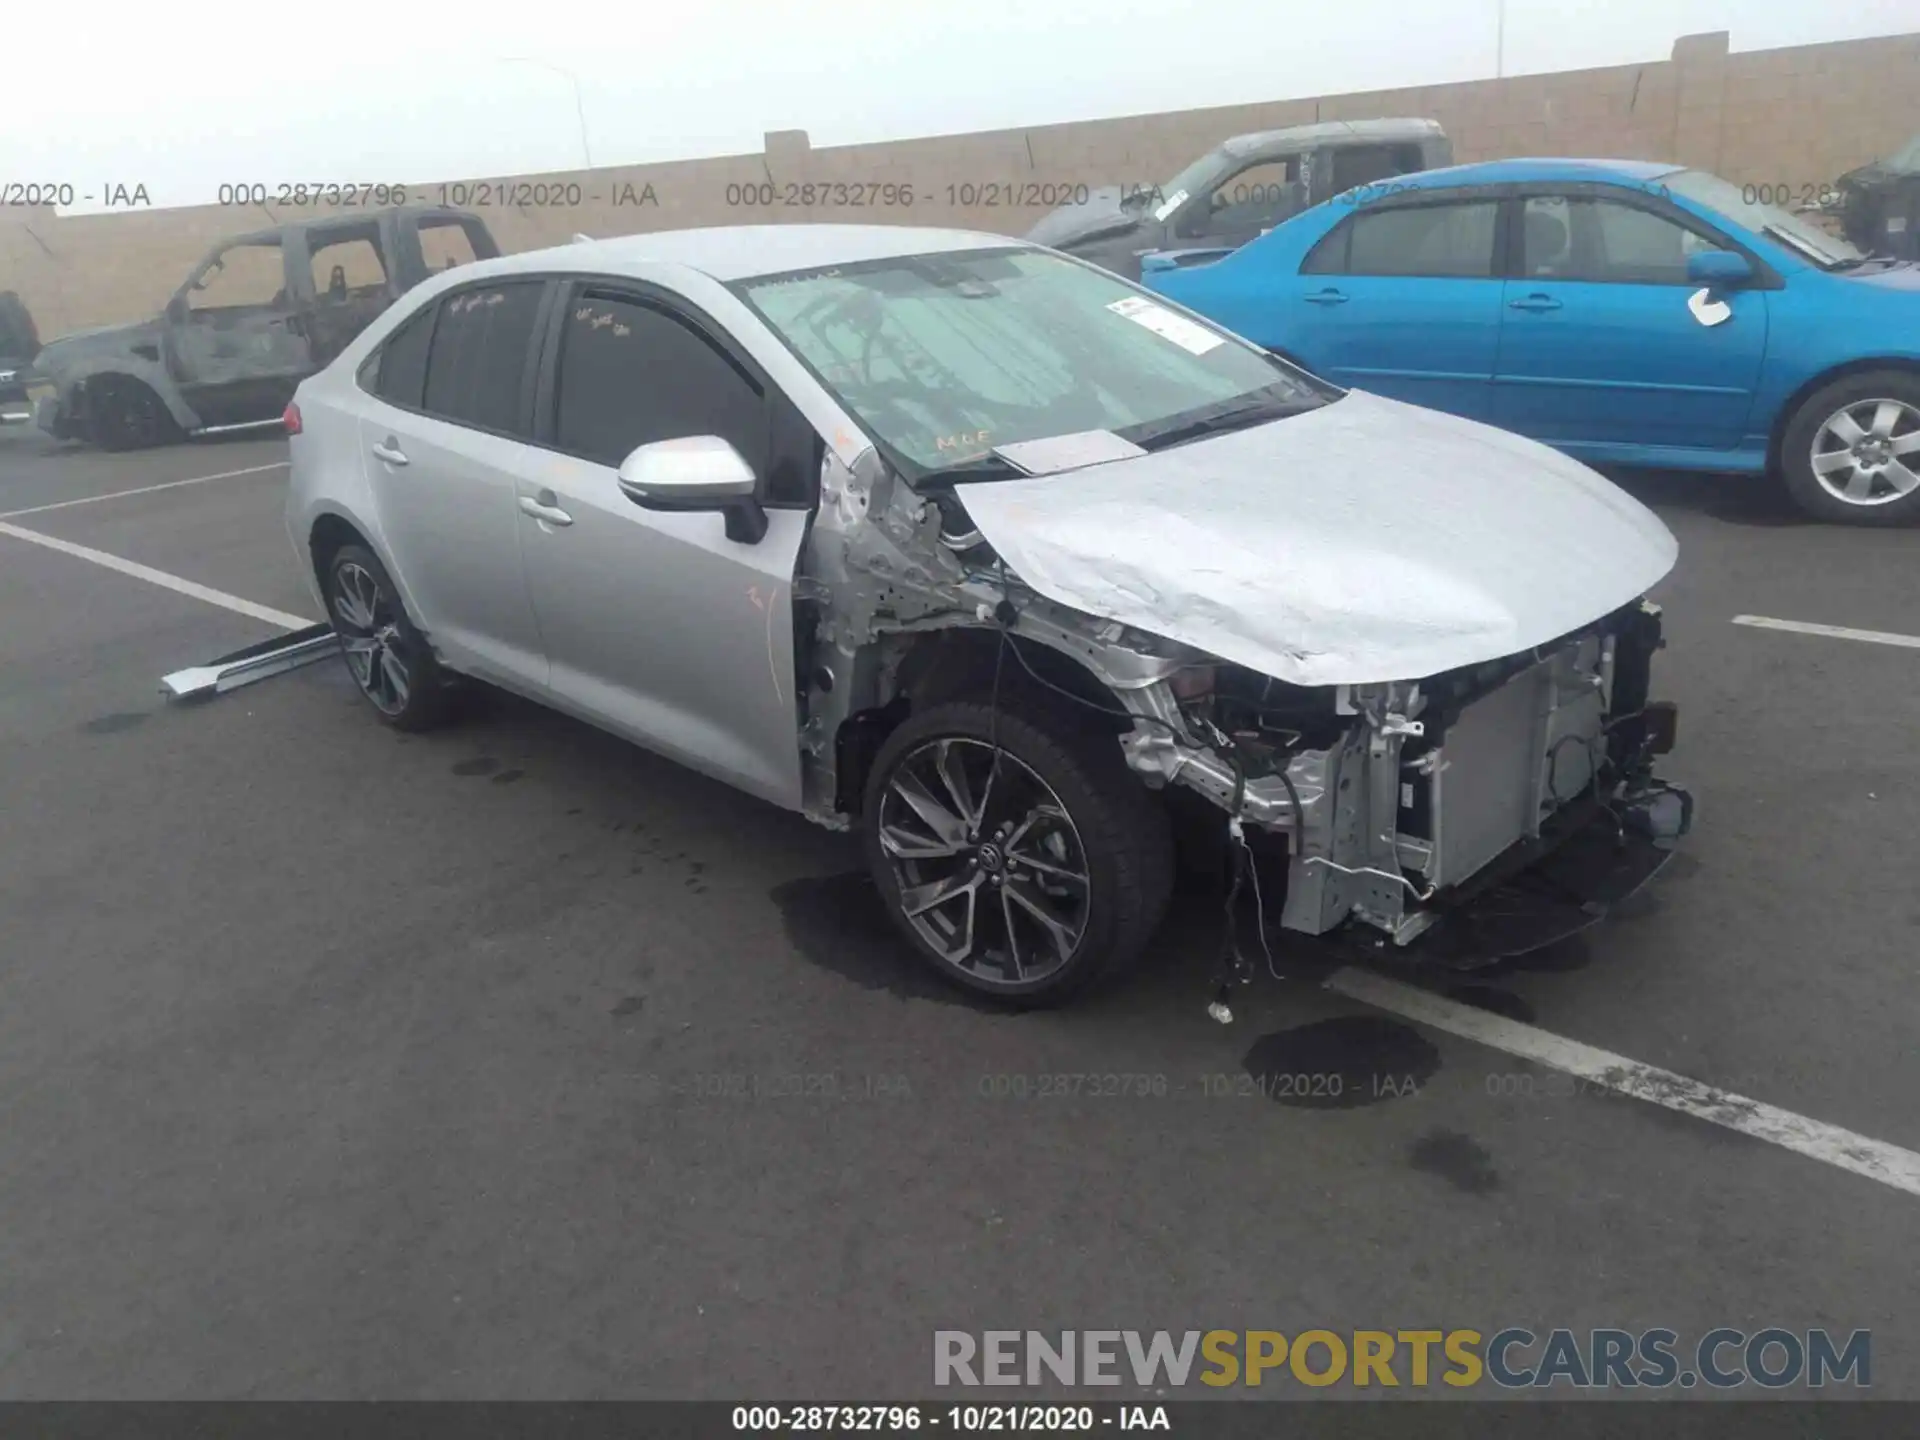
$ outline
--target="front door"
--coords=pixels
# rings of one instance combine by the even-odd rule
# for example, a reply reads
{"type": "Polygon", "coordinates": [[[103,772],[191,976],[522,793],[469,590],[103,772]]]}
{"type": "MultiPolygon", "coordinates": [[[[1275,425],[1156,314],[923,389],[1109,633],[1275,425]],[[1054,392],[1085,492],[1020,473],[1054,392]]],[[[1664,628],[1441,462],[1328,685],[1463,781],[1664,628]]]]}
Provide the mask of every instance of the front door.
{"type": "Polygon", "coordinates": [[[1625,193],[1620,200],[1585,194],[1538,194],[1513,202],[1521,207],[1519,272],[1506,282],[1495,387],[1495,423],[1531,437],[1577,450],[1581,445],[1726,449],[1738,445],[1745,431],[1766,348],[1769,318],[1766,292],[1754,288],[1707,297],[1687,279],[1687,258],[1694,252],[1724,248],[1722,242],[1625,193]]]}
{"type": "Polygon", "coordinates": [[[558,323],[557,370],[539,422],[548,453],[520,482],[522,545],[533,604],[546,645],[555,702],[698,770],[789,808],[798,808],[801,795],[792,582],[809,521],[808,489],[765,493],[770,526],[757,544],[729,540],[720,513],[661,513],[638,507],[617,486],[617,467],[639,444],[699,434],[728,439],[768,485],[796,481],[815,460],[783,465],[780,447],[795,443],[784,400],[713,328],[665,295],[582,284],[565,304],[558,323]]]}
{"type": "Polygon", "coordinates": [[[278,235],[243,239],[225,247],[204,261],[167,308],[165,332],[166,363],[184,399],[205,426],[254,423],[279,418],[301,380],[315,369],[285,249],[278,235]]]}

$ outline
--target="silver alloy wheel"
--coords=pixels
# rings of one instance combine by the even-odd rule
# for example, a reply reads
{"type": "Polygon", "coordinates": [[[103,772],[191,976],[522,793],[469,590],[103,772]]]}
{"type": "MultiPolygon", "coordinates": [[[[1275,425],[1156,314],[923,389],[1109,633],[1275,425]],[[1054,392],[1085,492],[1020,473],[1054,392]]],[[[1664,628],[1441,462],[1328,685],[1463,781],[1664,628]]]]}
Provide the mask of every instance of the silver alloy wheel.
{"type": "Polygon", "coordinates": [[[1882,398],[1851,401],[1829,417],[1815,434],[1810,461],[1815,478],[1824,489],[1844,503],[1857,506],[1875,506],[1897,501],[1920,486],[1920,410],[1905,401],[1882,398]]]}
{"type": "Polygon", "coordinates": [[[393,716],[405,709],[410,691],[410,670],[398,647],[403,642],[393,610],[376,578],[362,566],[349,560],[335,569],[333,607],[348,668],[363,692],[382,713],[393,716]]]}
{"type": "Polygon", "coordinates": [[[1052,788],[1016,756],[978,739],[952,737],[927,740],[901,757],[883,793],[878,816],[878,843],[892,866],[901,911],[917,933],[942,959],[987,985],[1024,986],[1051,976],[1072,960],[1084,936],[1090,911],[1091,886],[1086,854],[1076,827],[1052,788]]]}

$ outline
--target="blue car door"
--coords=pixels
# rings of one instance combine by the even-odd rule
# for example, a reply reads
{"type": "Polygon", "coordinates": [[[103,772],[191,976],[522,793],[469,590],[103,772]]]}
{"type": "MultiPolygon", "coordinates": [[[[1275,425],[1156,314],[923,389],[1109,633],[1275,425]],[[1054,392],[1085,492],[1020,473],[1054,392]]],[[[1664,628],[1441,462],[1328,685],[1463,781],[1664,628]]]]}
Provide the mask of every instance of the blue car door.
{"type": "Polygon", "coordinates": [[[1746,429],[1766,349],[1769,317],[1766,291],[1752,288],[1709,296],[1687,281],[1687,257],[1698,251],[1730,248],[1728,243],[1685,221],[1650,195],[1621,188],[1608,195],[1585,185],[1521,197],[1515,261],[1501,313],[1492,419],[1501,426],[1559,446],[1727,448],[1737,445],[1746,429]]]}
{"type": "Polygon", "coordinates": [[[1412,192],[1358,205],[1303,258],[1298,275],[1275,300],[1286,312],[1273,317],[1276,345],[1333,382],[1478,419],[1488,419],[1504,289],[1496,262],[1499,198],[1492,194],[1412,192]]]}

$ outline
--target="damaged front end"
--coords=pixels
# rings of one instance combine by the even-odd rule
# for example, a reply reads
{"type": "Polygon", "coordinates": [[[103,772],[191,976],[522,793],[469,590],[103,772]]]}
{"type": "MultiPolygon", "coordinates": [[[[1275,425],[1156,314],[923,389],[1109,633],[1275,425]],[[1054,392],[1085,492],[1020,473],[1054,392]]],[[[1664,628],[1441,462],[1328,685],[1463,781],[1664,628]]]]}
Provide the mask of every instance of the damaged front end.
{"type": "Polygon", "coordinates": [[[1247,832],[1276,838],[1285,887],[1280,926],[1307,936],[1337,936],[1370,949],[1407,946],[1450,919],[1422,950],[1466,965],[1526,952],[1589,924],[1655,873],[1693,818],[1690,795],[1653,775],[1653,760],[1673,744],[1675,711],[1648,699],[1652,655],[1662,644],[1659,607],[1639,600],[1560,640],[1519,655],[1412,682],[1308,688],[1268,680],[1234,666],[1220,666],[1127,694],[1128,706],[1150,720],[1123,740],[1130,764],[1157,784],[1186,784],[1225,809],[1247,832]]]}
{"type": "Polygon", "coordinates": [[[1194,792],[1258,863],[1264,911],[1288,931],[1372,950],[1393,949],[1465,965],[1525,952],[1590,923],[1654,873],[1691,822],[1691,798],[1653,775],[1653,760],[1673,745],[1674,710],[1648,701],[1652,655],[1662,646],[1659,608],[1638,599],[1567,635],[1516,655],[1408,682],[1317,686],[1286,684],[1168,639],[1049,600],[1025,585],[975,529],[951,491],[922,494],[898,479],[871,448],[848,465],[830,453],[822,475],[821,502],[795,587],[804,809],[817,822],[844,829],[859,812],[865,767],[891,727],[925,694],[1000,694],[1004,670],[1025,675],[1080,702],[1091,721],[1113,731],[1128,767],[1152,790],[1194,792]]]}

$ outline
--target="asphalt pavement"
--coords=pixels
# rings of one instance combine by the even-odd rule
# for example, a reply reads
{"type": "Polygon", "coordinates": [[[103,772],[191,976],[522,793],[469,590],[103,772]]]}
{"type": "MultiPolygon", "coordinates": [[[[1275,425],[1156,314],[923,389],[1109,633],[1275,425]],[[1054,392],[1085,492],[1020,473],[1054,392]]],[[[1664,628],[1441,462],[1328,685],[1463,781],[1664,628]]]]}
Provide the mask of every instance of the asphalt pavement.
{"type": "MultiPolygon", "coordinates": [[[[1007,1016],[924,978],[891,939],[853,844],[556,714],[489,693],[457,729],[405,738],[380,727],[332,660],[187,709],[162,704],[159,677],[275,633],[191,587],[317,620],[282,523],[284,441],[248,439],[107,457],[9,426],[0,440],[0,1394],[10,1398],[887,1398],[930,1391],[934,1330],[1564,1328],[1872,1330],[1874,1394],[1920,1399],[1912,1244],[1920,1197],[1745,1132],[1599,1089],[1568,1092],[1539,1064],[1334,994],[1284,950],[1222,1027],[1205,1010],[1218,918],[1211,896],[1184,895],[1137,979],[1065,1012],[1007,1016]],[[1342,1076],[1338,1104],[1245,1083],[1277,1072],[1342,1076]],[[74,549],[189,582],[173,589],[74,549]],[[1060,1087],[1045,1076],[1135,1077],[1060,1087]]],[[[1665,767],[1699,798],[1697,829],[1653,887],[1598,930],[1465,983],[1392,972],[1511,1019],[1908,1150],[1920,1149],[1920,914],[1911,835],[1920,800],[1920,650],[1735,625],[1746,614],[1912,634],[1916,536],[1803,525],[1758,482],[1659,476],[1628,479],[1680,536],[1657,689],[1681,704],[1680,745],[1665,767]]]]}

